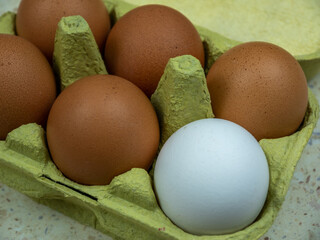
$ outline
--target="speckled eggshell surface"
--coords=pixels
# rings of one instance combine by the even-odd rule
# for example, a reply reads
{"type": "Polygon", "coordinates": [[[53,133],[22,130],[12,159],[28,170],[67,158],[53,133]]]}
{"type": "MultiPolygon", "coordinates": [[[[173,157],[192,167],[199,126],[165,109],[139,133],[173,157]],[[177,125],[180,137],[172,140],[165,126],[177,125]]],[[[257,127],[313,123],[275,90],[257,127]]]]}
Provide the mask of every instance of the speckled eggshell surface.
{"type": "Polygon", "coordinates": [[[80,79],[68,87],[59,95],[50,112],[47,127],[47,137],[49,149],[54,162],[64,175],[75,182],[87,185],[102,185],[110,183],[113,177],[123,173],[134,167],[148,169],[151,165],[158,148],[159,140],[159,126],[156,114],[150,101],[140,89],[130,82],[117,76],[107,75],[95,75],[80,79]]]}
{"type": "Polygon", "coordinates": [[[82,16],[88,23],[92,31],[96,41],[101,51],[103,50],[106,38],[110,28],[110,21],[108,12],[102,0],[44,0],[40,1],[32,0],[22,0],[19,6],[16,19],[16,30],[18,35],[27,39],[36,45],[46,55],[48,59],[51,59],[53,54],[55,34],[58,23],[62,17],[76,15],[82,16]]]}
{"type": "Polygon", "coordinates": [[[191,22],[183,15],[179,12],[171,8],[154,4],[156,5],[147,5],[136,8],[124,15],[114,26],[111,30],[106,43],[105,54],[106,67],[109,73],[123,77],[134,83],[140,88],[150,97],[155,90],[169,59],[181,55],[192,55],[200,60],[203,67],[204,63],[204,51],[201,39],[197,31],[191,22]]]}
{"type": "Polygon", "coordinates": [[[289,135],[295,132],[300,125],[303,119],[307,108],[308,100],[308,91],[306,78],[302,69],[297,61],[285,50],[275,45],[264,42],[248,42],[237,46],[224,53],[212,66],[207,76],[207,83],[210,94],[213,111],[216,117],[232,121],[240,125],[245,128],[255,136],[257,140],[264,138],[277,138],[289,135]]]}
{"type": "Polygon", "coordinates": [[[0,139],[3,140],[9,132],[23,124],[35,122],[45,126],[49,111],[56,97],[56,85],[53,72],[45,56],[32,43],[20,37],[6,34],[0,34],[0,110],[0,139]]]}

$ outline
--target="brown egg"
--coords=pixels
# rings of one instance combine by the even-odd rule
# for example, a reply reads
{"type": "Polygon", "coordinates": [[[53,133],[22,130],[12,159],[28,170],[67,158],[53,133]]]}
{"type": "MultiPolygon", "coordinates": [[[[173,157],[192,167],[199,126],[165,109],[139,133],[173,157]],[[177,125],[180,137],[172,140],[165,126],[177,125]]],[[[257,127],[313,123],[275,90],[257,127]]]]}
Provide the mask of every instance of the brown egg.
{"type": "Polygon", "coordinates": [[[257,140],[264,138],[277,138],[289,135],[295,132],[303,120],[306,110],[308,102],[308,91],[306,78],[298,62],[287,51],[273,44],[262,42],[248,42],[237,46],[224,53],[212,66],[208,74],[207,79],[208,87],[211,97],[213,111],[216,117],[226,119],[234,122],[242,126],[254,135],[257,140]]]}
{"type": "Polygon", "coordinates": [[[43,0],[39,1],[31,0],[22,0],[19,6],[16,19],[16,26],[17,34],[27,39],[36,45],[46,55],[49,60],[51,60],[53,54],[55,33],[58,23],[62,17],[76,15],[80,15],[88,22],[96,41],[96,42],[102,52],[108,32],[110,28],[110,19],[106,8],[102,0],[43,0]]]}
{"type": "Polygon", "coordinates": [[[140,89],[130,82],[120,77],[109,75],[93,75],[79,80],[68,87],[59,95],[50,112],[47,125],[47,135],[48,145],[54,162],[64,175],[75,182],[87,185],[99,185],[108,184],[112,178],[133,168],[141,168],[148,169],[152,163],[158,148],[159,140],[159,126],[156,114],[150,101],[140,89]]]}
{"type": "Polygon", "coordinates": [[[185,16],[173,9],[165,6],[157,5],[146,5],[134,9],[123,16],[114,26],[111,30],[106,43],[105,54],[106,65],[109,73],[122,77],[134,83],[145,92],[149,98],[155,90],[169,59],[181,55],[192,55],[200,60],[201,64],[204,65],[204,51],[201,39],[197,31],[190,21],[185,16]]]}
{"type": "Polygon", "coordinates": [[[32,123],[34,122],[45,126],[48,114],[56,96],[56,85],[53,72],[47,60],[38,48],[28,41],[20,37],[11,35],[0,34],[0,117],[0,139],[3,140],[9,132],[23,124],[32,123]]]}

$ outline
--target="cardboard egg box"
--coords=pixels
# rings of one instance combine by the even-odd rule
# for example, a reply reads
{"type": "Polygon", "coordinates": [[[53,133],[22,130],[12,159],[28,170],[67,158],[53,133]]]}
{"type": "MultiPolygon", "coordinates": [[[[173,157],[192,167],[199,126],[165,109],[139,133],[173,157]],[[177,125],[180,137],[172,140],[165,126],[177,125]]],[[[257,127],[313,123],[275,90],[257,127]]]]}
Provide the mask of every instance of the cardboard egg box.
{"type": "MultiPolygon", "coordinates": [[[[135,168],[114,178],[109,185],[101,186],[87,186],[76,183],[64,177],[51,160],[46,141],[45,131],[38,125],[34,123],[23,125],[9,133],[5,141],[0,141],[0,181],[30,197],[36,201],[59,211],[116,239],[135,239],[206,240],[257,239],[265,233],[271,226],[284,200],[297,163],[306,144],[311,135],[319,116],[319,108],[317,100],[309,89],[309,99],[308,108],[303,122],[298,131],[290,136],[276,139],[263,139],[259,142],[265,153],[268,160],[270,172],[270,183],[267,200],[260,214],[254,223],[242,230],[231,234],[212,236],[197,236],[185,232],[173,224],[165,215],[159,207],[153,188],[153,173],[152,169],[148,172],[142,169],[135,168]]],[[[151,101],[157,113],[162,131],[160,147],[172,133],[187,123],[203,118],[214,117],[211,109],[210,98],[206,84],[205,74],[216,59],[227,50],[238,43],[201,27],[197,27],[203,41],[206,54],[206,64],[203,70],[199,61],[191,56],[182,56],[174,58],[169,61],[156,91],[152,96],[151,101]],[[181,94],[180,88],[185,88],[185,94],[181,94]]],[[[79,16],[66,17],[60,21],[56,36],[53,67],[62,89],[82,77],[95,74],[107,74],[106,69],[89,27],[83,18],[79,16]],[[67,47],[66,42],[73,43],[67,47]]],[[[106,0],[105,3],[109,11],[113,25],[123,14],[135,7],[122,1],[106,0]]],[[[7,13],[0,18],[0,31],[14,35],[14,13],[7,13]]]]}

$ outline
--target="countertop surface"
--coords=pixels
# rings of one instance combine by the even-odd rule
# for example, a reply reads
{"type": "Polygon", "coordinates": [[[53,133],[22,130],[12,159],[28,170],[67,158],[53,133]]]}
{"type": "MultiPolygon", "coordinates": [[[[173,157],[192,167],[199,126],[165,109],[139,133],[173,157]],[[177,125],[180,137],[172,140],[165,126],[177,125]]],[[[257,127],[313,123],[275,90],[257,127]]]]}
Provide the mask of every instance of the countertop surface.
{"type": "MultiPolygon", "coordinates": [[[[260,238],[260,240],[279,240],[283,239],[298,240],[320,240],[320,125],[319,121],[298,163],[285,200],[273,225],[265,235],[260,238]]],[[[52,239],[103,240],[110,240],[111,238],[89,227],[85,226],[62,214],[45,206],[38,204],[29,198],[1,183],[0,184],[0,240],[29,240],[40,239],[47,240],[52,239]]],[[[315,78],[308,81],[309,86],[320,103],[320,72],[315,78]]],[[[14,10],[18,4],[19,0],[0,0],[0,15],[7,10],[14,10]]]]}

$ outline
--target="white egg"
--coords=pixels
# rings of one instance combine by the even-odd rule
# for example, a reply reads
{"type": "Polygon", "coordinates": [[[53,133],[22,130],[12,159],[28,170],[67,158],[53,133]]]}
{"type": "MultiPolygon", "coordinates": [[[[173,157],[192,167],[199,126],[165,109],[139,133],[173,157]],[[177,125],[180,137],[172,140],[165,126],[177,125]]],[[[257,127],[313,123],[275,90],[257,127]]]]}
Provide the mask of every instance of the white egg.
{"type": "Polygon", "coordinates": [[[199,120],[186,125],[174,133],[166,142],[160,152],[155,167],[154,176],[155,190],[160,206],[166,215],[179,227],[187,232],[198,235],[205,235],[230,233],[240,230],[253,222],[260,212],[266,199],[269,183],[269,168],[264,152],[256,140],[247,130],[232,122],[225,120],[212,118],[199,120]]]}

